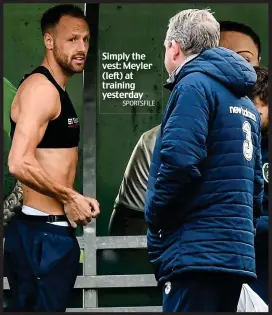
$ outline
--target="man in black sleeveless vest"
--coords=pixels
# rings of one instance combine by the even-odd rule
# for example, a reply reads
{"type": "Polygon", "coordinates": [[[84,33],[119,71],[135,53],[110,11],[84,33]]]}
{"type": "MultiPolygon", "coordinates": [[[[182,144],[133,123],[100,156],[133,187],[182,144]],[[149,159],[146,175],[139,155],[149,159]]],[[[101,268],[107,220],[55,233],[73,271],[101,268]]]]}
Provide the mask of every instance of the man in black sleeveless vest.
{"type": "Polygon", "coordinates": [[[13,218],[6,231],[5,236],[4,261],[13,300],[13,311],[23,311],[46,312],[65,311],[69,297],[77,276],[80,254],[80,249],[73,229],[78,225],[86,225],[99,214],[99,203],[94,199],[83,196],[73,189],[78,159],[78,147],[80,132],[79,119],[66,91],[67,81],[72,75],[83,71],[89,47],[90,32],[84,13],[80,8],[72,5],[60,5],[50,9],[42,15],[41,26],[46,52],[42,64],[31,73],[25,76],[20,85],[12,104],[10,114],[12,145],[10,151],[8,163],[10,173],[16,177],[22,184],[23,192],[23,207],[21,212],[13,218]]]}

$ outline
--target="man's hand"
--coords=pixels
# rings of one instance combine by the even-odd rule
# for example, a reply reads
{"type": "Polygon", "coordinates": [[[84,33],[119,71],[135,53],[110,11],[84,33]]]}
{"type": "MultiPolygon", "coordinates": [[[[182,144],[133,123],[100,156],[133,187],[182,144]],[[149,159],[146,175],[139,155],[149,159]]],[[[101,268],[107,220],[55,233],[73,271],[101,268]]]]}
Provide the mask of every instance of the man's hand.
{"type": "Polygon", "coordinates": [[[73,228],[76,228],[78,224],[85,225],[86,225],[91,222],[93,217],[97,217],[100,212],[99,207],[99,203],[94,199],[83,196],[77,193],[75,193],[72,198],[70,198],[64,206],[64,210],[68,220],[73,228]]]}
{"type": "Polygon", "coordinates": [[[94,198],[85,197],[86,201],[88,202],[91,207],[92,215],[93,218],[96,218],[100,213],[99,205],[100,207],[100,205],[97,200],[93,199],[94,198]]]}

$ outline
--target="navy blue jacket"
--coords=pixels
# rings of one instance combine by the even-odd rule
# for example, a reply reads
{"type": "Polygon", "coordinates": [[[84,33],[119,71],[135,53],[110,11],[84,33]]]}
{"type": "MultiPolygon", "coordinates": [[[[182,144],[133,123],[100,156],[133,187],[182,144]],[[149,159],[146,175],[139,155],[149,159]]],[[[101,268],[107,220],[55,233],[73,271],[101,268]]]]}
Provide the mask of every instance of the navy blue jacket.
{"type": "Polygon", "coordinates": [[[148,225],[147,238],[148,253],[156,278],[160,284],[181,273],[193,271],[219,271],[245,276],[244,280],[256,278],[255,267],[253,209],[259,216],[262,206],[263,184],[261,158],[260,116],[253,103],[246,96],[256,81],[256,73],[250,64],[233,51],[221,47],[207,50],[184,66],[177,76],[162,120],[161,129],[157,137],[150,169],[145,208],[145,219],[148,225]]]}

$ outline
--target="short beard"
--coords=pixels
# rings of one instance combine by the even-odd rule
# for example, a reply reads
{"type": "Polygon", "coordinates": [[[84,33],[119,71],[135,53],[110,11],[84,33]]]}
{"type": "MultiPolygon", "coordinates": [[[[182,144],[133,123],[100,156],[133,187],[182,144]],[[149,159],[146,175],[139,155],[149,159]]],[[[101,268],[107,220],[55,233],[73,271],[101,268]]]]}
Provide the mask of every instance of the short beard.
{"type": "Polygon", "coordinates": [[[79,71],[76,71],[73,67],[67,55],[60,53],[59,53],[57,48],[54,48],[53,50],[53,54],[56,61],[61,68],[64,73],[69,76],[71,76],[75,74],[75,73],[79,73],[83,72],[83,69],[79,71]]]}

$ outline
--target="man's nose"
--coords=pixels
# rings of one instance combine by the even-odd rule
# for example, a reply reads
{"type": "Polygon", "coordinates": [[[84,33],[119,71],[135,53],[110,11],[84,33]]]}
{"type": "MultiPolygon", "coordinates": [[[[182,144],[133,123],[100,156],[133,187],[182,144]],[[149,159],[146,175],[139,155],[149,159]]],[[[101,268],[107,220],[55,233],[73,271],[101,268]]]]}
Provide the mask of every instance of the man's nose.
{"type": "Polygon", "coordinates": [[[78,47],[77,48],[79,52],[83,52],[85,53],[87,49],[87,44],[84,40],[80,40],[78,43],[78,47]]]}

